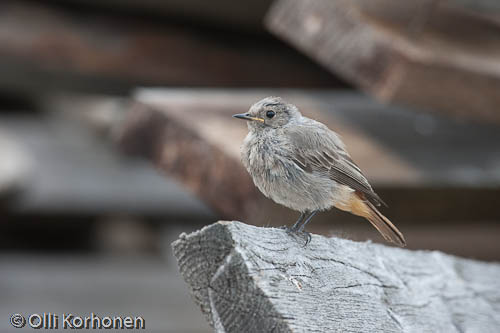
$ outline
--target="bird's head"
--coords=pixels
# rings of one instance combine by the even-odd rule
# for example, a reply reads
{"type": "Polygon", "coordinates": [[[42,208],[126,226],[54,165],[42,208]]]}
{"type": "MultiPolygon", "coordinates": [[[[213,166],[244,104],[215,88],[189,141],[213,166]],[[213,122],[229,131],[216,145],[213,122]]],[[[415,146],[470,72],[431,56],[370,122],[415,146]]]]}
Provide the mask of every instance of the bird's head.
{"type": "Polygon", "coordinates": [[[259,101],[252,105],[247,113],[233,115],[233,117],[246,120],[248,121],[249,130],[258,131],[267,128],[280,128],[300,118],[301,114],[295,105],[285,102],[281,97],[268,97],[259,101]]]}

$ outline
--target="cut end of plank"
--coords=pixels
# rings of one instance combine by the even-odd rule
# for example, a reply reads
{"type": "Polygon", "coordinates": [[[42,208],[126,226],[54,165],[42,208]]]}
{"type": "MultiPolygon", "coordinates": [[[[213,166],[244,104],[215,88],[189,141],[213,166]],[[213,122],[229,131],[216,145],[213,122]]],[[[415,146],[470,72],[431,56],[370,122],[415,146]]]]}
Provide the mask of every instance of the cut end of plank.
{"type": "Polygon", "coordinates": [[[328,331],[379,331],[390,332],[415,331],[496,331],[500,322],[500,283],[497,278],[500,273],[500,264],[486,263],[458,258],[435,251],[413,251],[365,242],[358,242],[315,235],[306,247],[304,239],[277,228],[261,228],[234,221],[222,221],[180,238],[172,244],[182,275],[188,284],[194,299],[216,332],[267,331],[291,332],[328,331]]]}

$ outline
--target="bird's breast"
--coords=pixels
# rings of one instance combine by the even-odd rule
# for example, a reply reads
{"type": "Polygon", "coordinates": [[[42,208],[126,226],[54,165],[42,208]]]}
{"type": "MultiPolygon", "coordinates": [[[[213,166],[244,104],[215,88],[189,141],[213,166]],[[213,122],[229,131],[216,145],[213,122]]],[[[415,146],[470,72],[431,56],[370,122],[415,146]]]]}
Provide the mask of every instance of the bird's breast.
{"type": "Polygon", "coordinates": [[[278,169],[283,167],[283,158],[284,153],[282,149],[280,149],[281,143],[279,139],[273,138],[256,138],[252,136],[247,140],[245,140],[244,146],[242,152],[242,156],[245,165],[251,174],[263,172],[273,174],[274,172],[278,172],[278,169]]]}
{"type": "Polygon", "coordinates": [[[243,163],[259,188],[267,182],[272,182],[281,177],[285,176],[286,170],[287,169],[286,162],[283,157],[283,152],[278,148],[281,143],[279,139],[273,138],[259,137],[249,134],[245,140],[242,150],[242,159],[243,163]]]}

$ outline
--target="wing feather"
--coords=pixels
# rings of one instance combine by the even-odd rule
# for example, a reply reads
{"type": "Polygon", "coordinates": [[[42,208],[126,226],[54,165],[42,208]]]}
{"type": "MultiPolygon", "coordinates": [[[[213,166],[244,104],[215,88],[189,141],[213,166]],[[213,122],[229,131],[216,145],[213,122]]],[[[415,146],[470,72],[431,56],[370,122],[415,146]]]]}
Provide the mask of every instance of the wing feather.
{"type": "Polygon", "coordinates": [[[290,158],[298,167],[307,172],[319,172],[328,174],[331,179],[339,183],[350,187],[364,194],[369,201],[379,207],[381,203],[386,205],[374,191],[368,181],[359,168],[354,162],[346,151],[343,143],[337,135],[322,124],[313,120],[308,119],[308,123],[291,126],[285,130],[285,134],[290,139],[291,143],[289,150],[291,154],[290,158]]]}

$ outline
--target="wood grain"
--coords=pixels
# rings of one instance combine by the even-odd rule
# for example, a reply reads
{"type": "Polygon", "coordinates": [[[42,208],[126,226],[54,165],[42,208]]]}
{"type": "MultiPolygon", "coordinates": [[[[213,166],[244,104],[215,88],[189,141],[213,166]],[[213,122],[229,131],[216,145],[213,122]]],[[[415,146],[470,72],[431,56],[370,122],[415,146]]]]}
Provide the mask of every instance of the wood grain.
{"type": "Polygon", "coordinates": [[[313,235],[311,243],[304,248],[304,239],[288,234],[283,230],[271,228],[258,228],[234,221],[216,223],[191,234],[181,234],[179,239],[172,244],[179,267],[194,299],[216,332],[496,332],[500,327],[500,284],[497,277],[500,272],[500,265],[463,259],[438,252],[412,251],[313,235]]]}

